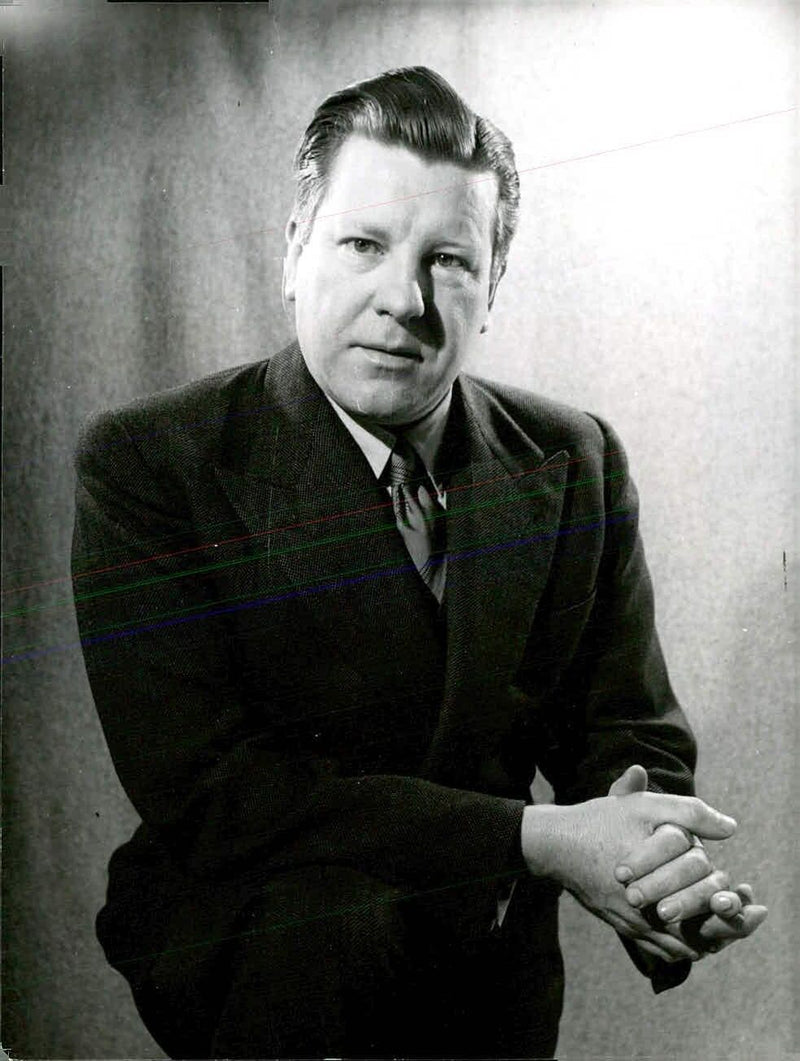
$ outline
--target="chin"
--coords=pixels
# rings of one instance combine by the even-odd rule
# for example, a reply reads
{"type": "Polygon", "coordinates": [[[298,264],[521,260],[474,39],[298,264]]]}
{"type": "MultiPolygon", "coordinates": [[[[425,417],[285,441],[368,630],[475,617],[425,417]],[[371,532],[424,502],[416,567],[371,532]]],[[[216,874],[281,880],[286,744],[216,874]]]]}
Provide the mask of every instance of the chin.
{"type": "Polygon", "coordinates": [[[377,394],[374,386],[360,393],[343,395],[341,399],[335,398],[344,409],[354,417],[366,419],[385,426],[399,426],[413,421],[424,414],[425,408],[420,406],[419,400],[391,393],[385,394],[377,394]]]}

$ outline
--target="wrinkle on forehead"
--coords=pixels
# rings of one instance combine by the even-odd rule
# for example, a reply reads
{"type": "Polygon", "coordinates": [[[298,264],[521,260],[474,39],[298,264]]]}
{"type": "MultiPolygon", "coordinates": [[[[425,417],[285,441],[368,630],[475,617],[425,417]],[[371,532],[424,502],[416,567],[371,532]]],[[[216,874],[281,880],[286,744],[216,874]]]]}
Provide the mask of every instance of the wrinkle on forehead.
{"type": "Polygon", "coordinates": [[[402,146],[388,145],[355,135],[347,140],[340,150],[329,177],[327,192],[319,206],[316,221],[335,222],[337,228],[353,220],[365,225],[405,227],[419,221],[442,232],[433,233],[443,238],[465,237],[473,241],[491,233],[498,193],[497,179],[495,174],[476,171],[448,162],[431,162],[402,146]]]}

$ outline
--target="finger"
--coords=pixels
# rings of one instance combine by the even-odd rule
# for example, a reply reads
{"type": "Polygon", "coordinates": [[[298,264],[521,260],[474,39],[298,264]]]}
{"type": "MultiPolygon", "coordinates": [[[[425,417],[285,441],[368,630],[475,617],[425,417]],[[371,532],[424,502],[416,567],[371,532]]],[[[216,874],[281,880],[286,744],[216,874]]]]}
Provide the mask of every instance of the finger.
{"type": "MultiPolygon", "coordinates": [[[[684,959],[680,958],[665,950],[649,940],[637,939],[638,946],[652,956],[660,959],[669,963],[674,963],[684,959]]],[[[694,956],[686,955],[691,960],[697,960],[701,956],[695,953],[694,956]]]]}
{"type": "Polygon", "coordinates": [[[726,920],[713,916],[703,921],[695,935],[684,933],[688,943],[697,949],[715,952],[735,941],[751,936],[768,916],[768,909],[763,905],[752,904],[745,907],[740,915],[733,920],[726,920]]]}
{"type": "Polygon", "coordinates": [[[671,823],[667,823],[657,827],[651,835],[626,856],[615,870],[615,877],[622,884],[642,877],[687,851],[693,846],[694,839],[686,830],[671,823]]]}
{"type": "Polygon", "coordinates": [[[640,765],[636,764],[629,767],[624,772],[609,788],[608,796],[622,796],[638,792],[643,792],[647,790],[648,778],[647,771],[640,765]]]}
{"type": "MultiPolygon", "coordinates": [[[[713,867],[703,846],[694,846],[675,858],[635,881],[626,888],[626,896],[630,904],[638,908],[658,902],[703,880],[712,874],[713,867]]],[[[716,890],[727,887],[728,882],[726,878],[716,890]]],[[[709,899],[713,890],[707,894],[709,899]]]]}
{"type": "Polygon", "coordinates": [[[686,797],[661,794],[647,794],[651,804],[650,814],[655,825],[670,822],[684,827],[699,837],[711,839],[725,839],[733,835],[737,827],[735,819],[723,814],[696,797],[686,797]]]}
{"type": "Polygon", "coordinates": [[[748,883],[743,883],[736,886],[735,890],[736,892],[742,900],[744,905],[747,905],[754,902],[754,896],[752,887],[748,883]]]}
{"type": "Polygon", "coordinates": [[[647,942],[659,948],[665,960],[675,961],[684,959],[697,960],[702,951],[686,941],[677,934],[668,933],[663,926],[652,925],[640,914],[632,910],[624,917],[612,913],[606,918],[620,934],[638,942],[647,942]]]}
{"type": "Polygon", "coordinates": [[[683,940],[645,926],[645,930],[639,931],[628,926],[624,928],[617,927],[617,931],[640,944],[647,950],[666,961],[673,962],[684,960],[697,961],[702,953],[702,948],[691,946],[683,940]]]}
{"type": "Polygon", "coordinates": [[[717,892],[728,888],[728,876],[722,871],[714,871],[699,881],[674,893],[658,902],[657,913],[663,922],[670,923],[692,918],[708,912],[712,896],[717,892]]]}
{"type": "Polygon", "coordinates": [[[724,919],[730,920],[735,918],[742,912],[743,908],[754,902],[753,889],[748,883],[738,884],[734,890],[721,891],[713,896],[710,903],[711,912],[724,919]]]}
{"type": "Polygon", "coordinates": [[[641,941],[656,946],[668,956],[667,960],[676,961],[688,959],[692,961],[698,960],[702,953],[702,949],[694,946],[685,940],[677,938],[665,932],[649,928],[646,934],[640,937],[641,941]]]}
{"type": "Polygon", "coordinates": [[[744,903],[739,893],[735,890],[727,890],[715,893],[710,900],[709,906],[711,913],[723,919],[733,919],[741,913],[744,903]]]}

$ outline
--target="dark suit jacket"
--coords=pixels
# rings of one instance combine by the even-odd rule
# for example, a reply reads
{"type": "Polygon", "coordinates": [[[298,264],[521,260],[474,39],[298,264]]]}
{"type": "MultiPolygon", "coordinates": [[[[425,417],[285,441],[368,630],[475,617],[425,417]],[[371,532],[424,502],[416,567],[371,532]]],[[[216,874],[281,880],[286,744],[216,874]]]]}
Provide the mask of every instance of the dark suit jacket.
{"type": "Polygon", "coordinates": [[[454,895],[462,933],[482,933],[492,920],[498,880],[520,868],[518,841],[522,811],[536,768],[543,770],[563,803],[602,795],[628,764],[645,764],[654,787],[689,794],[695,746],[668,682],[653,622],[651,587],[637,530],[636,498],[619,440],[599,420],[519,390],[465,376],[458,379],[441,456],[447,479],[448,566],[444,621],[438,617],[395,528],[390,500],[292,346],[271,360],[230,370],[93,420],[81,441],[74,562],[75,594],[89,677],[116,769],[144,824],[113,860],[101,936],[112,961],[121,967],[165,950],[179,921],[186,932],[226,933],[244,892],[272,874],[321,861],[347,864],[411,891],[454,895]]]}

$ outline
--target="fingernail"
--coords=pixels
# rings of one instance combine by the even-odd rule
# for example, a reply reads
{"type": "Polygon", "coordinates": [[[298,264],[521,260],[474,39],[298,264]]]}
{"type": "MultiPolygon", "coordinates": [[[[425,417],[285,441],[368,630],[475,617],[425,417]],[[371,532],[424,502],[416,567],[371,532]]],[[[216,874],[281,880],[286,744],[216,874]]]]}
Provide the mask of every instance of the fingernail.
{"type": "Polygon", "coordinates": [[[640,906],[643,901],[643,895],[639,889],[634,887],[627,890],[627,898],[630,904],[636,907],[640,906]]]}
{"type": "Polygon", "coordinates": [[[726,896],[722,896],[717,898],[716,903],[718,907],[722,910],[727,910],[731,909],[732,905],[732,900],[726,896]]]}
{"type": "Polygon", "coordinates": [[[666,922],[676,920],[680,913],[680,907],[679,903],[670,901],[663,903],[658,906],[658,913],[661,920],[666,922]]]}
{"type": "Polygon", "coordinates": [[[615,871],[616,878],[620,883],[625,884],[633,879],[633,872],[628,866],[619,866],[615,871]]]}
{"type": "Polygon", "coordinates": [[[724,821],[728,824],[734,829],[738,828],[738,823],[733,817],[725,815],[721,815],[724,821]]]}

